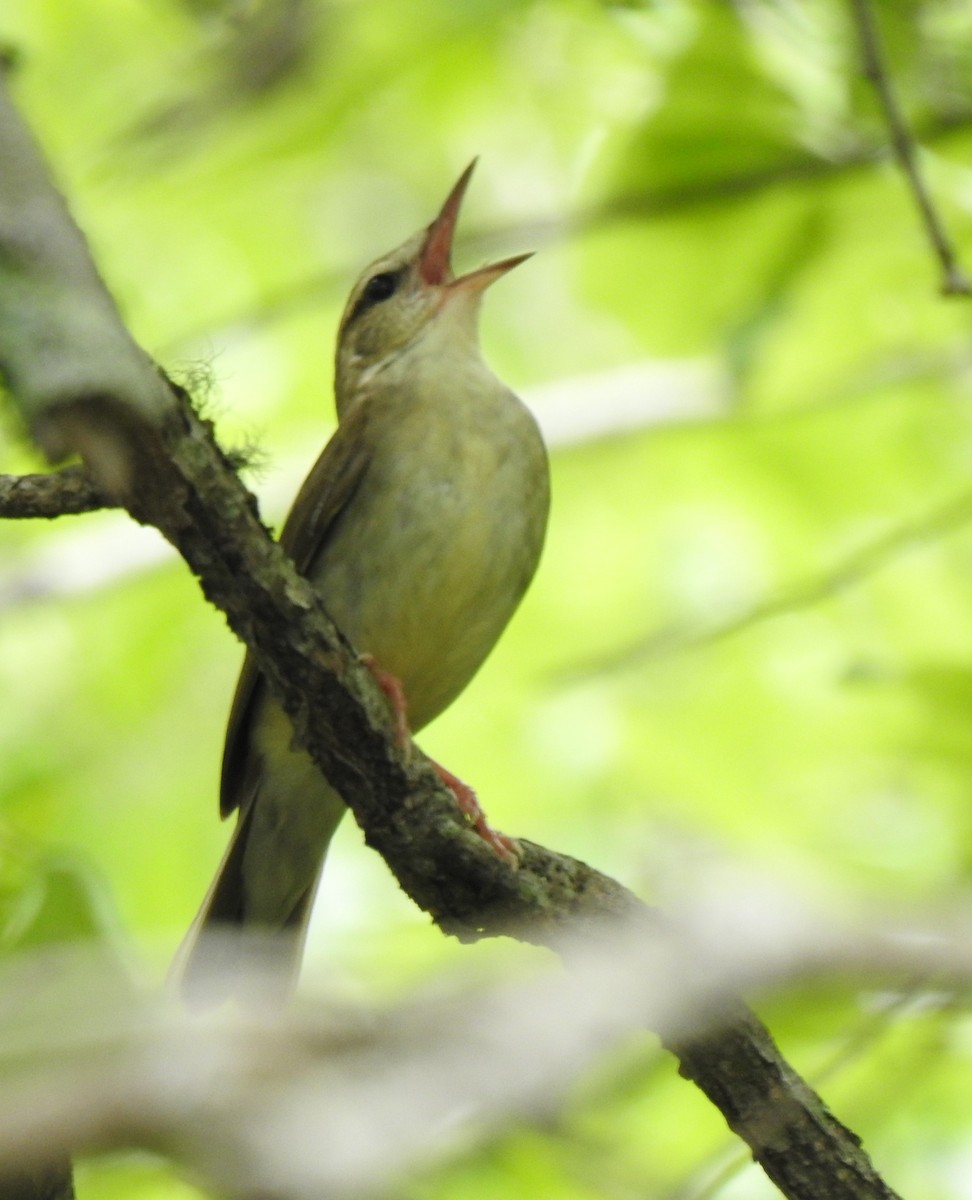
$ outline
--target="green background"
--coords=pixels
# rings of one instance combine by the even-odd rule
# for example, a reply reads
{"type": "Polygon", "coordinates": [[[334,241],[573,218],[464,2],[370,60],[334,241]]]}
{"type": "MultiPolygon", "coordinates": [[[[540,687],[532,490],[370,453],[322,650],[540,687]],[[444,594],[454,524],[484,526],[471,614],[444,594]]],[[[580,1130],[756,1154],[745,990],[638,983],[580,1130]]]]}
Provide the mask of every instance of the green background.
{"type": "MultiPolygon", "coordinates": [[[[332,426],[331,365],[335,327],[346,293],[365,264],[428,222],[468,159],[481,155],[460,228],[458,268],[530,248],[540,252],[488,295],[482,341],[495,370],[537,407],[553,446],[554,509],[541,573],[499,648],[465,696],[422,737],[423,747],[476,786],[497,826],[585,859],[663,904],[782,885],[844,914],[960,900],[968,892],[972,843],[972,306],[938,295],[938,273],[858,62],[847,6],[831,2],[660,0],[656,3],[354,0],[224,4],[211,0],[5,0],[0,35],[19,55],[13,86],[135,335],[173,374],[199,382],[226,444],[260,448],[249,479],[276,524],[332,426]]],[[[24,941],[94,934],[113,938],[158,979],[200,901],[227,838],[215,810],[221,735],[241,651],[174,554],[118,513],[4,526],[0,564],[0,889],[8,953],[24,941]]],[[[894,989],[826,982],[758,1000],[786,1055],[822,1089],[898,1191],[944,1200],[972,1197],[969,1020],[963,998],[943,988],[900,1003],[894,989]]],[[[407,1188],[414,1197],[764,1197],[775,1193],[751,1166],[711,1193],[705,1180],[734,1145],[719,1116],[651,1044],[638,1043],[569,1095],[541,1130],[522,1126],[407,1188]]],[[[336,840],[312,931],[305,986],[343,1004],[384,1004],[440,980],[532,962],[526,947],[453,944],[412,910],[349,821],[336,840]]],[[[961,256],[972,266],[972,8],[959,0],[891,0],[875,5],[903,106],[922,143],[920,162],[961,256]]],[[[80,1200],[203,1196],[168,1163],[117,1155],[81,1164],[80,1200]]],[[[3,418],[0,470],[38,468],[13,418],[3,418]]]]}

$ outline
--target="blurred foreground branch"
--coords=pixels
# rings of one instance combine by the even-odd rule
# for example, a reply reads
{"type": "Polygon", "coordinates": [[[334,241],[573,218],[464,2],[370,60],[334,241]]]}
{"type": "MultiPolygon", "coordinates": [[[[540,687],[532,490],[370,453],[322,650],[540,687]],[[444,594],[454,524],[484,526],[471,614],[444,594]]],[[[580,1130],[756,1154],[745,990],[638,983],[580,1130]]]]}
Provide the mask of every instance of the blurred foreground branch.
{"type": "MultiPolygon", "coordinates": [[[[622,886],[583,864],[526,842],[521,868],[511,871],[471,830],[421,753],[397,747],[387,706],[373,679],[330,621],[316,593],[265,532],[254,503],[183,390],[170,383],[131,339],[28,133],[0,85],[0,370],[36,441],[53,459],[78,453],[96,486],[140,521],[153,524],[175,545],[236,633],[248,644],[306,748],[349,805],[370,843],[384,856],[405,890],[446,931],[465,938],[506,934],[560,950],[580,919],[605,931],[621,919],[637,928],[639,943],[664,947],[666,972],[701,989],[709,971],[658,918],[622,886]]],[[[663,1031],[665,1042],[680,1058],[682,1072],[714,1101],[773,1181],[793,1200],[889,1200],[892,1196],[858,1143],[784,1060],[763,1025],[738,1000],[727,1000],[706,1032],[663,1031]]],[[[160,1123],[169,1111],[204,1110],[222,1074],[239,1068],[245,1044],[239,1038],[232,1056],[202,1041],[195,1051],[209,1071],[196,1076],[196,1089],[152,1046],[151,1070],[137,1080],[146,1104],[128,1106],[105,1057],[88,1064],[99,1080],[111,1079],[116,1128],[129,1144],[158,1145],[160,1123]]],[[[302,1107],[292,1102],[258,1138],[237,1111],[247,1148],[303,1130],[302,1107]]],[[[59,1093],[73,1112],[84,1104],[86,1074],[59,1093]]],[[[200,1157],[213,1138],[209,1121],[194,1123],[200,1157]]],[[[273,1185],[274,1196],[303,1196],[298,1179],[273,1185]]],[[[314,1155],[332,1156],[340,1140],[313,1139],[314,1155]]],[[[94,1145],[76,1124],[67,1145],[94,1145]]],[[[36,1156],[55,1153],[50,1143],[33,1143],[36,1156]]]]}
{"type": "MultiPolygon", "coordinates": [[[[731,900],[714,894],[679,925],[682,944],[646,943],[638,921],[576,929],[566,945],[572,972],[551,968],[538,977],[484,988],[480,981],[373,1013],[337,1014],[307,1004],[283,1015],[271,1005],[241,1015],[227,1009],[189,1018],[171,999],[123,985],[100,951],[49,949],[9,961],[0,978],[0,1009],[5,1015],[0,1051],[0,1165],[23,1164],[69,1148],[91,1151],[146,1145],[171,1157],[225,1195],[293,1200],[349,1200],[372,1195],[416,1166],[441,1156],[444,1146],[479,1144],[502,1133],[516,1119],[542,1119],[608,1050],[647,1022],[668,1044],[724,1046],[724,1014],[734,1009],[736,989],[779,991],[840,976],[886,988],[889,980],[919,972],[934,978],[938,993],[972,979],[968,911],[891,936],[875,923],[837,926],[780,894],[753,896],[737,878],[731,900]],[[684,969],[684,948],[708,964],[704,978],[684,969]]],[[[853,1184],[855,1161],[839,1163],[828,1184],[806,1159],[801,1168],[818,1181],[801,1194],[821,1200],[836,1196],[878,1194],[853,1184]]],[[[772,1109],[747,1113],[767,1142],[785,1143],[793,1093],[780,1092],[772,1109]]],[[[248,992],[259,995],[258,974],[248,992]]]]}

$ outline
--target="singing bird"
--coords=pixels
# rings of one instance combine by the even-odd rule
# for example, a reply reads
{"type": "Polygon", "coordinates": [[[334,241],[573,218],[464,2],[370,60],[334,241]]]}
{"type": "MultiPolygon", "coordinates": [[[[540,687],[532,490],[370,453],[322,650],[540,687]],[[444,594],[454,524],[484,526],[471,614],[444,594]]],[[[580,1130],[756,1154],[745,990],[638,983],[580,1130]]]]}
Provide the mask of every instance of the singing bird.
{"type": "MultiPolygon", "coordinates": [[[[469,683],[514,613],[538,565],[550,506],[546,450],[531,412],[486,366],[479,347],[478,314],[484,290],[530,255],[523,253],[455,278],[450,262],[455,226],[474,163],[462,174],[432,224],[368,267],[350,293],[338,331],[335,382],[338,426],[299,492],[279,539],[299,570],[315,583],[332,618],[406,714],[410,731],[418,731],[448,706],[469,683]]],[[[232,928],[273,934],[273,971],[289,978],[297,973],[309,914],[326,850],[346,807],[295,739],[292,727],[249,653],[244,660],[229,719],[221,777],[221,814],[239,813],[231,843],[181,952],[179,966],[185,992],[232,990],[233,953],[227,940],[205,935],[232,928]]],[[[439,768],[477,829],[500,854],[509,854],[511,843],[488,828],[470,790],[439,768]]]]}

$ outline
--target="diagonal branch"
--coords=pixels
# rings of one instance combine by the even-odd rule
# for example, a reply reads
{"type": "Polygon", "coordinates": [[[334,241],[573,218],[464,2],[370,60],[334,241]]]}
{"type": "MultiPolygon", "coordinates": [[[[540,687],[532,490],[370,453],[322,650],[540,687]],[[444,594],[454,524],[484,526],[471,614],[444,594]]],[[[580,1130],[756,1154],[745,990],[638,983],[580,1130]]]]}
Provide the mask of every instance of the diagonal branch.
{"type": "MultiPolygon", "coordinates": [[[[0,86],[0,369],[36,440],[51,455],[79,454],[96,485],[140,521],[154,523],[183,555],[208,598],[223,610],[231,627],[248,645],[294,723],[296,734],[349,805],[370,844],[384,856],[410,897],[433,916],[443,930],[465,938],[509,934],[558,949],[582,917],[595,924],[627,918],[641,924],[646,939],[662,939],[691,976],[705,978],[704,966],[691,961],[662,921],[621,885],[584,864],[527,842],[520,870],[506,867],[469,828],[420,752],[409,756],[396,746],[387,707],[372,678],[324,612],[319,598],[261,526],[254,504],[183,390],[169,383],[131,340],[23,124],[0,86]]],[[[720,1109],[773,1181],[793,1200],[894,1200],[852,1133],[845,1129],[783,1059],[767,1031],[741,1001],[728,1004],[719,1031],[672,1044],[683,1070],[720,1109]]]]}

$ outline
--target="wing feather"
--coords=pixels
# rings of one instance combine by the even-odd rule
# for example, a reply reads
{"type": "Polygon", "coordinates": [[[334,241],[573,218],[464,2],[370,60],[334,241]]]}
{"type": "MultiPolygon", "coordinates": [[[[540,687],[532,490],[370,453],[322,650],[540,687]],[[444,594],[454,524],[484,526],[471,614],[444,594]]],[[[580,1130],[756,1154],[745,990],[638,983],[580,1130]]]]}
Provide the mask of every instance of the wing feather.
{"type": "MultiPolygon", "coordinates": [[[[302,485],[280,535],[280,543],[301,574],[307,575],[326,549],[341,516],[351,502],[367,472],[370,459],[365,433],[370,413],[369,406],[362,399],[347,412],[302,485]]],[[[247,651],[230,710],[221,772],[220,813],[225,817],[243,804],[252,787],[255,764],[250,751],[250,728],[254,712],[266,686],[254,658],[247,651]]]]}

